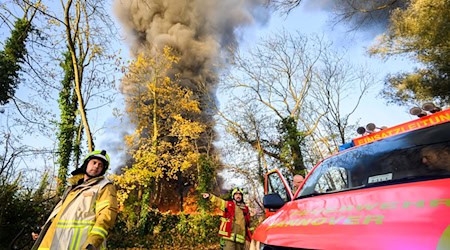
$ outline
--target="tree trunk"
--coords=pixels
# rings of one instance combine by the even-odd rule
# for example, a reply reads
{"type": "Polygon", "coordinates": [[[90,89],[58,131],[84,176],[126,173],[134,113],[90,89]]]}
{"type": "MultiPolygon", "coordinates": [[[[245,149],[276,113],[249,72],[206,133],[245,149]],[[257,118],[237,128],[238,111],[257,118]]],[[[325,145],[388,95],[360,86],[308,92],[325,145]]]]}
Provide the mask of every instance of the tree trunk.
{"type": "MultiPolygon", "coordinates": [[[[78,100],[79,109],[81,117],[81,121],[85,130],[88,147],[89,152],[92,152],[94,149],[94,145],[92,136],[86,113],[84,100],[83,100],[81,88],[82,88],[82,80],[83,76],[82,72],[79,67],[80,63],[77,57],[75,44],[72,35],[72,29],[70,21],[70,9],[73,1],[69,0],[65,8],[65,13],[66,37],[68,44],[68,48],[70,52],[72,60],[74,73],[75,90],[78,100]]],[[[79,16],[77,16],[76,22],[79,23],[79,16]]],[[[79,30],[74,30],[75,35],[79,30]]],[[[74,28],[78,28],[77,26],[74,28]]],[[[79,8],[79,6],[76,7],[79,8]]]]}

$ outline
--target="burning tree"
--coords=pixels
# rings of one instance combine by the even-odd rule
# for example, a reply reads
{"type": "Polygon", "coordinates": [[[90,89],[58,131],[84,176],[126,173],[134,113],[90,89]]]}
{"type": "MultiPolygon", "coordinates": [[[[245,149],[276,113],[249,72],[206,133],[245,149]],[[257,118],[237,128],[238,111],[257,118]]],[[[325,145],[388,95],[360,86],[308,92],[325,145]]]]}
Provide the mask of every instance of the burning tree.
{"type": "MultiPolygon", "coordinates": [[[[173,187],[170,182],[177,179],[179,196],[183,197],[182,193],[188,189],[191,181],[199,176],[199,184],[203,178],[202,166],[198,165],[197,173],[192,172],[199,155],[204,156],[213,167],[218,166],[216,154],[213,143],[216,138],[213,104],[216,100],[215,92],[219,78],[218,73],[230,56],[228,48],[234,48],[238,45],[236,33],[240,28],[255,22],[255,15],[265,20],[267,12],[262,8],[264,0],[211,0],[206,2],[202,0],[185,1],[169,0],[132,0],[128,1],[116,1],[116,12],[125,29],[132,37],[131,51],[137,59],[131,68],[138,66],[145,61],[149,62],[156,58],[161,58],[161,49],[168,45],[177,56],[176,60],[167,54],[167,48],[163,54],[167,63],[157,74],[147,73],[153,70],[143,70],[136,74],[138,80],[133,82],[128,77],[123,84],[123,92],[130,102],[128,110],[137,133],[126,140],[131,147],[132,167],[124,171],[133,174],[133,168],[145,173],[145,182],[158,179],[158,183],[153,184],[155,192],[149,198],[143,193],[139,202],[158,205],[173,203],[173,196],[162,192],[173,187]],[[134,96],[138,99],[146,95],[151,95],[152,89],[141,84],[150,78],[150,74],[154,77],[158,76],[158,84],[166,84],[155,87],[160,90],[159,97],[146,96],[143,101],[132,100],[128,97],[134,96]],[[152,119],[158,117],[157,121],[149,120],[150,109],[145,115],[139,114],[139,109],[134,107],[131,101],[150,107],[153,100],[159,100],[157,113],[153,112],[152,119]],[[140,126],[144,124],[158,124],[157,127],[140,126]],[[149,166],[158,166],[157,171],[149,170],[149,166]],[[185,102],[190,107],[184,107],[178,102],[185,102]],[[167,113],[162,112],[161,107],[167,107],[167,113]],[[140,145],[148,145],[147,149],[140,145]]],[[[203,183],[194,187],[200,190],[212,186],[207,183],[203,183]]],[[[128,190],[132,190],[137,186],[129,186],[128,190]]]]}
{"type": "Polygon", "coordinates": [[[201,112],[199,105],[192,91],[180,85],[178,75],[168,76],[170,71],[179,59],[169,47],[165,47],[161,54],[155,54],[151,56],[142,53],[130,64],[128,72],[123,80],[123,88],[126,88],[126,95],[127,111],[130,115],[131,121],[136,127],[134,133],[126,137],[126,142],[133,160],[130,165],[123,170],[123,174],[117,176],[116,179],[121,188],[119,197],[122,202],[134,195],[141,222],[145,219],[150,204],[161,207],[175,209],[177,199],[184,196],[182,188],[192,185],[196,175],[196,165],[201,154],[197,143],[201,134],[205,131],[206,125],[190,119],[201,112]],[[176,189],[182,192],[177,194],[176,189]]]}

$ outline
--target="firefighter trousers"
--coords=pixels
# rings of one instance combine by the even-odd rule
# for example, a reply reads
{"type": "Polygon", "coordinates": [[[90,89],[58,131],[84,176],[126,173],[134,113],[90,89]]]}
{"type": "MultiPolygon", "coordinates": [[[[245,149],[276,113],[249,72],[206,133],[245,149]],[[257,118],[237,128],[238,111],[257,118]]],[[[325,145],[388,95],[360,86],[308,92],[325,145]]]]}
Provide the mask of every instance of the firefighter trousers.
{"type": "Polygon", "coordinates": [[[244,243],[233,242],[233,241],[228,240],[224,240],[223,245],[223,250],[246,250],[244,243]]]}

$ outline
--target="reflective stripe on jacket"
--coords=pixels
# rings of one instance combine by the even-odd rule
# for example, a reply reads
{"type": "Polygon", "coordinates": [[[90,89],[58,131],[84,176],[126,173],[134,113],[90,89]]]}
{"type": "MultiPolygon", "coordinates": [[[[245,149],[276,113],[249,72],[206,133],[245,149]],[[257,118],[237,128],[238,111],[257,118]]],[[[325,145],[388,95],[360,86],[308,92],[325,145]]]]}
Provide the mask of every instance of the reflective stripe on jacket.
{"type": "Polygon", "coordinates": [[[236,205],[235,201],[226,201],[214,195],[210,194],[210,199],[213,204],[217,207],[224,212],[221,219],[221,223],[219,227],[219,236],[227,240],[234,241],[240,243],[245,243],[246,238],[250,239],[250,234],[248,230],[248,226],[250,221],[250,217],[248,208],[245,204],[242,209],[241,207],[236,205]]]}
{"type": "Polygon", "coordinates": [[[102,176],[94,178],[75,186],[71,186],[65,193],[62,200],[57,204],[43,228],[48,228],[47,232],[41,232],[40,236],[36,243],[40,245],[37,249],[41,250],[47,249],[51,250],[62,249],[74,250],[85,249],[88,244],[94,245],[97,249],[106,249],[106,237],[113,226],[117,215],[117,205],[116,190],[109,180],[102,176]]]}

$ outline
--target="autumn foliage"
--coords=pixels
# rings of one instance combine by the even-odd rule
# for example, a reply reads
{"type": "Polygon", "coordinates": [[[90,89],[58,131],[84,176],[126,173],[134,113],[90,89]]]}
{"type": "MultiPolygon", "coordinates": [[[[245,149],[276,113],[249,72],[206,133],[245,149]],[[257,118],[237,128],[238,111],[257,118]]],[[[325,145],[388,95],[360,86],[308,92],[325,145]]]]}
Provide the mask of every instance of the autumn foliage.
{"type": "Polygon", "coordinates": [[[192,204],[188,211],[196,210],[195,200],[199,198],[195,191],[199,169],[198,163],[202,154],[199,150],[197,142],[207,126],[193,118],[201,113],[199,102],[193,92],[189,88],[182,86],[177,74],[173,74],[172,69],[179,59],[171,48],[166,47],[159,53],[141,54],[130,64],[122,85],[127,106],[126,110],[132,123],[135,127],[134,132],[125,138],[131,159],[121,173],[115,176],[115,182],[119,185],[118,197],[124,211],[135,214],[134,218],[128,218],[140,225],[144,224],[150,208],[156,208],[162,211],[169,211],[176,212],[184,210],[186,205],[192,204]]]}

